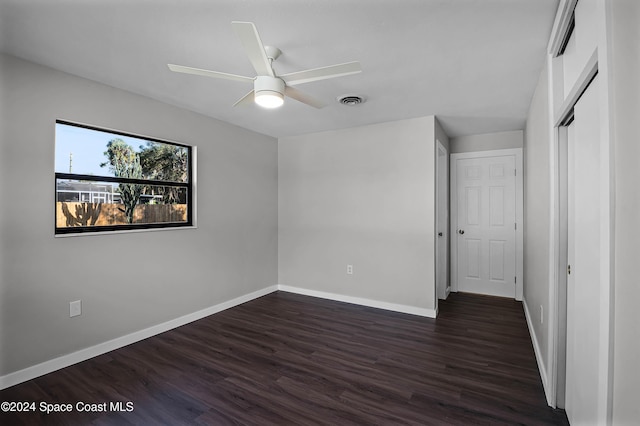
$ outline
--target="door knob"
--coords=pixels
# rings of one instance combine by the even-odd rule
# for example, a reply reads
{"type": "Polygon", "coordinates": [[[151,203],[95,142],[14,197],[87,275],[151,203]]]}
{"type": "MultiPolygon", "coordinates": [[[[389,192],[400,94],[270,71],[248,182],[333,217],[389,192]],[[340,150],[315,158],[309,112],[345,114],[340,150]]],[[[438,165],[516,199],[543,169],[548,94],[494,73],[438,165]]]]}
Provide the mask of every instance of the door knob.
{"type": "Polygon", "coordinates": [[[443,235],[443,233],[442,232],[438,232],[438,237],[442,237],[443,235]]]}
{"type": "Polygon", "coordinates": [[[464,230],[460,230],[457,232],[461,235],[462,235],[466,232],[464,230]]]}

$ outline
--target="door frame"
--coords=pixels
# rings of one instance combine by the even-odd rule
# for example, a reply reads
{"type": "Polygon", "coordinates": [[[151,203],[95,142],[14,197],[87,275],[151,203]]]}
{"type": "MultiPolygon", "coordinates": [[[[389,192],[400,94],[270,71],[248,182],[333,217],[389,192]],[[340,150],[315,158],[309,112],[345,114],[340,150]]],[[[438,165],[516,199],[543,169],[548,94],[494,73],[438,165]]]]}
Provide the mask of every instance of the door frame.
{"type": "MultiPolygon", "coordinates": [[[[549,352],[550,356],[548,383],[545,387],[549,406],[564,408],[568,394],[566,386],[566,364],[571,361],[567,358],[567,334],[566,261],[563,265],[563,252],[572,242],[567,234],[568,222],[561,210],[564,201],[561,197],[571,197],[573,193],[570,187],[563,193],[562,183],[569,171],[568,164],[563,160],[560,145],[568,143],[567,126],[574,120],[574,106],[599,72],[596,52],[594,52],[573,91],[573,96],[567,99],[554,122],[553,135],[551,187],[553,191],[552,196],[552,220],[550,230],[550,259],[552,259],[550,274],[550,300],[551,304],[549,352]]],[[[613,276],[612,267],[614,259],[612,232],[613,203],[610,173],[613,159],[606,120],[607,110],[601,100],[600,105],[599,136],[599,151],[600,155],[599,186],[593,190],[598,192],[600,213],[599,224],[600,241],[598,246],[600,269],[599,310],[600,314],[599,329],[592,330],[599,335],[599,343],[597,348],[600,358],[597,372],[599,384],[599,390],[596,403],[599,409],[597,424],[611,424],[613,402],[612,397],[613,358],[611,352],[613,333],[613,276]]],[[[600,99],[606,98],[606,81],[603,77],[599,79],[597,88],[600,99]]]]}
{"type": "MultiPolygon", "coordinates": [[[[516,208],[516,239],[515,243],[516,251],[516,267],[515,300],[522,301],[523,297],[523,228],[523,209],[524,205],[523,188],[523,171],[522,148],[514,148],[510,149],[504,149],[450,154],[450,235],[455,235],[457,227],[457,160],[462,159],[469,159],[493,157],[508,156],[515,156],[516,180],[515,184],[516,208]]],[[[457,238],[450,238],[450,258],[451,262],[450,275],[450,284],[452,292],[458,292],[457,261],[457,238]]]]}
{"type": "Polygon", "coordinates": [[[439,299],[446,300],[451,291],[450,270],[449,272],[450,258],[450,243],[449,226],[450,222],[449,201],[450,194],[449,177],[449,151],[439,139],[436,139],[435,161],[436,179],[436,183],[435,204],[436,208],[435,223],[435,231],[438,232],[440,220],[445,218],[447,223],[444,230],[445,246],[444,253],[439,254],[439,238],[437,233],[435,237],[435,254],[436,288],[435,296],[436,304],[439,299]],[[438,267],[440,254],[444,256],[444,260],[445,268],[443,272],[445,274],[444,278],[445,282],[444,294],[442,296],[438,280],[438,267]],[[447,193],[446,202],[444,209],[444,217],[441,217],[440,193],[442,185],[447,193]],[[441,171],[440,152],[444,153],[445,158],[444,163],[444,182],[441,181],[441,171]]]}
{"type": "MultiPolygon", "coordinates": [[[[573,108],[596,75],[601,73],[596,50],[587,63],[573,90],[558,111],[552,130],[551,169],[551,198],[552,202],[549,245],[550,279],[549,354],[550,358],[548,376],[544,381],[547,401],[550,406],[563,408],[566,401],[566,365],[569,361],[566,357],[567,317],[566,294],[566,263],[562,255],[567,245],[562,241],[567,232],[567,220],[561,214],[562,197],[571,196],[568,190],[564,194],[561,185],[568,171],[560,152],[560,145],[568,143],[566,127],[573,118],[573,108]]],[[[600,225],[601,240],[599,249],[601,274],[600,305],[601,319],[600,329],[593,332],[599,333],[601,360],[598,373],[601,386],[597,403],[601,406],[602,422],[609,423],[612,415],[612,396],[613,358],[610,351],[613,334],[613,271],[614,255],[612,237],[613,200],[611,175],[612,157],[608,127],[606,106],[602,102],[600,122],[600,148],[601,156],[600,187],[595,189],[599,191],[601,212],[600,225]]],[[[599,82],[598,91],[602,100],[607,98],[606,81],[604,77],[599,82]]]]}

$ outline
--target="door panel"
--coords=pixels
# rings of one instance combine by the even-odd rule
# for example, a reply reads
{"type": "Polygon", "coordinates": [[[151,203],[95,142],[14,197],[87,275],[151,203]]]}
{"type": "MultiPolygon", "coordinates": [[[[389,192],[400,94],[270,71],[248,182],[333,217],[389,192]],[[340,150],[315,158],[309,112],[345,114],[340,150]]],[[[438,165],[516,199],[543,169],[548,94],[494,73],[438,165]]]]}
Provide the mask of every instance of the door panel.
{"type": "Polygon", "coordinates": [[[489,189],[490,199],[489,197],[490,209],[489,208],[490,216],[490,226],[504,226],[505,224],[504,218],[505,206],[504,191],[504,187],[491,187],[489,189]]]}
{"type": "Polygon", "coordinates": [[[457,207],[457,265],[458,291],[488,294],[507,297],[515,297],[516,257],[516,202],[515,155],[510,155],[491,157],[458,159],[456,163],[457,207]]]}
{"type": "Polygon", "coordinates": [[[481,187],[466,187],[466,203],[467,207],[466,212],[467,214],[465,223],[468,225],[480,225],[480,197],[481,187]]]}
{"type": "Polygon", "coordinates": [[[490,250],[490,269],[489,276],[490,280],[497,281],[505,281],[505,267],[504,263],[505,255],[505,242],[492,240],[489,244],[490,250]]]}
{"type": "Polygon", "coordinates": [[[568,260],[571,270],[567,277],[567,352],[566,375],[566,411],[571,424],[598,424],[602,415],[599,411],[599,393],[600,349],[599,332],[601,319],[600,304],[600,250],[601,244],[600,229],[601,205],[599,192],[600,182],[600,153],[598,91],[596,77],[574,107],[574,122],[568,128],[568,260]]]}
{"type": "Polygon", "coordinates": [[[466,264],[467,266],[466,271],[465,278],[470,279],[480,279],[480,265],[481,261],[480,256],[480,246],[481,241],[477,239],[466,238],[464,241],[467,247],[467,260],[466,264]]]}

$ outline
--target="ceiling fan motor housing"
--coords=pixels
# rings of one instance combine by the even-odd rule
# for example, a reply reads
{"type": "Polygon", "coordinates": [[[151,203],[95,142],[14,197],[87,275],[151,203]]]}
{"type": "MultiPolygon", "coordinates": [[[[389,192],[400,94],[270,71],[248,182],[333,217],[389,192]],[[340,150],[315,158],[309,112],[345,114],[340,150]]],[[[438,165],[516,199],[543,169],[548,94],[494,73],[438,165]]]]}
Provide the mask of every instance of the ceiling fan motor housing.
{"type": "Polygon", "coordinates": [[[254,82],[254,90],[256,96],[269,94],[274,95],[280,94],[281,97],[284,93],[285,89],[285,84],[283,80],[279,78],[275,77],[265,76],[257,76],[254,82]]]}

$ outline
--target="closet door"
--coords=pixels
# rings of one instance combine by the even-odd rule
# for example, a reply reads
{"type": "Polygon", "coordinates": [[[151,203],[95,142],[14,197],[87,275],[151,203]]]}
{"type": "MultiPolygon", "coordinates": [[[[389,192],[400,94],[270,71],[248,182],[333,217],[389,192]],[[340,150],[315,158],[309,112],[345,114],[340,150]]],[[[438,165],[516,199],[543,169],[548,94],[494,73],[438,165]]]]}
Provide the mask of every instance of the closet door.
{"type": "Polygon", "coordinates": [[[600,129],[598,97],[598,83],[596,77],[576,104],[574,110],[574,120],[568,127],[568,251],[567,284],[567,354],[566,377],[566,411],[571,425],[584,425],[599,424],[603,416],[599,395],[603,385],[600,381],[601,362],[605,359],[601,353],[600,330],[602,313],[600,308],[601,278],[601,199],[600,194],[601,158],[600,129]]]}

